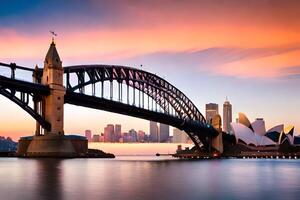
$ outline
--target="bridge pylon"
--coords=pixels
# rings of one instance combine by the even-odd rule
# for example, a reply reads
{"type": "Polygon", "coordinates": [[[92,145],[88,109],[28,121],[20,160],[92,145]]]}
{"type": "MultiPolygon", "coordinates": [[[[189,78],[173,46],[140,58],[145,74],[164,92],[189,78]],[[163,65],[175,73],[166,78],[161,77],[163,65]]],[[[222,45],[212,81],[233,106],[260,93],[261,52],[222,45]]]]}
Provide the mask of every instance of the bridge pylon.
{"type": "Polygon", "coordinates": [[[63,84],[63,71],[62,62],[56,49],[54,41],[52,42],[46,56],[44,63],[43,74],[41,82],[44,86],[45,85],[49,86],[50,90],[50,95],[43,97],[42,106],[42,115],[51,125],[51,130],[45,130],[44,134],[64,135],[64,97],[66,90],[63,84]]]}
{"type": "Polygon", "coordinates": [[[66,92],[66,90],[63,84],[63,76],[64,72],[61,61],[54,42],[53,40],[45,58],[42,77],[39,79],[38,68],[36,68],[33,74],[33,82],[48,86],[51,94],[43,96],[37,96],[33,99],[35,112],[39,113],[45,120],[51,124],[50,130],[44,129],[42,130],[40,125],[37,121],[35,136],[31,137],[24,137],[19,140],[18,153],[20,156],[31,157],[72,157],[85,156],[88,151],[87,141],[85,137],[75,136],[64,136],[64,99],[66,92]]]}
{"type": "MultiPolygon", "coordinates": [[[[41,101],[42,101],[41,97],[37,96],[36,95],[33,99],[34,109],[35,112],[42,116],[41,109],[42,108],[41,105],[41,101]]],[[[38,66],[36,65],[32,76],[33,78],[33,83],[35,83],[39,84],[40,82],[38,72],[38,66]]],[[[41,126],[39,122],[37,120],[36,122],[36,127],[35,136],[37,136],[41,135],[41,126]]]]}

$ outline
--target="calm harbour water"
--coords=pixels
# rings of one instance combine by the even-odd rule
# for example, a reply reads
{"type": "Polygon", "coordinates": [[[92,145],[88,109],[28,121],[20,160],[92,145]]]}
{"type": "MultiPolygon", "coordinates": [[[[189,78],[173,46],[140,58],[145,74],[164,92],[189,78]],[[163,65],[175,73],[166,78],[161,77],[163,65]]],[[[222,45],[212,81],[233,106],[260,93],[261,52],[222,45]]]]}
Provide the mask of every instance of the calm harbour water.
{"type": "Polygon", "coordinates": [[[23,199],[38,200],[46,199],[57,200],[66,200],[87,199],[91,200],[122,199],[128,199],[132,200],[139,199],[146,200],[154,199],[158,200],[163,199],[256,199],[295,199],[300,197],[300,160],[237,160],[233,159],[219,160],[203,160],[191,161],[175,160],[168,157],[134,156],[136,157],[122,156],[112,160],[104,159],[34,159],[0,158],[0,199],[7,200],[23,199]]]}

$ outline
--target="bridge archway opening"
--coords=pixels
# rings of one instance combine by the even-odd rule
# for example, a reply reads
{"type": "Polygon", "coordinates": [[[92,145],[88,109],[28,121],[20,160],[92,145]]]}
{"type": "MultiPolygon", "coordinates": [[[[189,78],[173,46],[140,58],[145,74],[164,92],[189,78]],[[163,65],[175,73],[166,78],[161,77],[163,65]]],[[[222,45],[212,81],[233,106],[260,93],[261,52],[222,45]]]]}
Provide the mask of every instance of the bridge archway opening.
{"type": "Polygon", "coordinates": [[[65,67],[65,75],[67,80],[67,91],[75,92],[68,97],[67,103],[86,106],[90,106],[98,109],[102,109],[117,113],[126,114],[137,117],[171,125],[185,131],[192,139],[195,144],[199,145],[207,143],[207,137],[210,137],[209,134],[217,134],[213,128],[207,125],[205,119],[196,107],[182,92],[165,80],[155,75],[138,69],[122,66],[100,65],[85,65],[81,66],[75,66],[65,67]],[[85,93],[87,87],[96,88],[102,87],[106,95],[98,95],[95,93],[85,93]],[[76,74],[77,80],[68,81],[71,74],[76,74]],[[92,102],[99,106],[89,105],[82,99],[88,99],[92,102]],[[117,107],[121,110],[116,110],[112,107],[117,107]],[[129,95],[123,99],[127,92],[129,95]],[[73,101],[71,98],[78,99],[73,101]],[[96,86],[100,83],[100,86],[96,86]],[[148,103],[149,96],[149,105],[148,103]]]}
{"type": "Polygon", "coordinates": [[[8,132],[11,131],[15,133],[21,133],[13,137],[15,138],[16,136],[19,137],[24,136],[24,134],[28,134],[29,135],[35,133],[31,130],[35,125],[36,121],[29,112],[24,112],[24,109],[9,98],[1,94],[1,90],[0,93],[0,110],[2,110],[0,117],[2,131],[7,131],[5,134],[9,134],[12,132],[8,132]],[[23,129],[18,128],[23,126],[23,129]],[[26,120],[23,119],[28,119],[26,120]]]}

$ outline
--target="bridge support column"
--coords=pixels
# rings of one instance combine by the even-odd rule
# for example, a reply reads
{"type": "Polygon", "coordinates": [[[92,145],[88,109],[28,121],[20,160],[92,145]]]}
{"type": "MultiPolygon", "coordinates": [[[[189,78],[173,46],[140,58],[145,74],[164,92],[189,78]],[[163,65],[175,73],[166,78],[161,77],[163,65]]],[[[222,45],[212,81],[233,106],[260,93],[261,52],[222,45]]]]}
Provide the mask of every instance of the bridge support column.
{"type": "MultiPolygon", "coordinates": [[[[41,114],[40,111],[40,104],[35,98],[34,101],[34,111],[40,114],[41,114]]],[[[37,136],[41,135],[41,127],[38,121],[36,121],[36,128],[35,135],[37,136]]]]}
{"type": "MultiPolygon", "coordinates": [[[[42,116],[41,109],[41,102],[40,104],[41,99],[39,99],[36,95],[33,100],[34,104],[34,111],[42,116]]],[[[38,71],[38,67],[36,64],[35,69],[32,76],[34,84],[35,83],[40,83],[38,71]]],[[[35,135],[37,136],[41,135],[41,127],[38,121],[36,121],[36,128],[35,135]]]]}

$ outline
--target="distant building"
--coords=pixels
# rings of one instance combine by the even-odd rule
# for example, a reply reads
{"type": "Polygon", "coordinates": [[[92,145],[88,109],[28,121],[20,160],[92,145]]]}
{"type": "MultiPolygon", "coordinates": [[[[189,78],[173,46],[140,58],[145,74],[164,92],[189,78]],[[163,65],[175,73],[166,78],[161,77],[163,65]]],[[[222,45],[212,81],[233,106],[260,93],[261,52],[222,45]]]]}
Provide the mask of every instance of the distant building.
{"type": "Polygon", "coordinates": [[[104,127],[103,141],[104,142],[109,142],[110,138],[109,137],[109,132],[107,127],[104,127]]]}
{"type": "Polygon", "coordinates": [[[150,128],[149,132],[150,134],[149,138],[150,142],[158,142],[158,127],[157,122],[150,121],[150,128]]]}
{"type": "Polygon", "coordinates": [[[119,142],[120,138],[122,137],[121,126],[120,124],[117,124],[116,123],[114,132],[115,136],[115,142],[119,142]]]}
{"type": "Polygon", "coordinates": [[[104,142],[104,135],[105,134],[101,133],[100,138],[100,142],[104,142]]]}
{"type": "Polygon", "coordinates": [[[146,135],[145,132],[140,130],[138,132],[138,142],[145,142],[146,141],[146,137],[145,139],[146,135]]]}
{"type": "Polygon", "coordinates": [[[223,105],[223,131],[229,133],[233,132],[231,130],[230,124],[232,121],[232,106],[228,100],[226,100],[223,105]]]}
{"type": "Polygon", "coordinates": [[[128,142],[130,138],[129,139],[129,135],[128,132],[123,132],[122,135],[122,142],[124,142],[124,143],[128,142]]]}
{"type": "Polygon", "coordinates": [[[115,142],[114,126],[113,124],[108,124],[104,129],[104,142],[115,142]]]}
{"type": "Polygon", "coordinates": [[[150,142],[149,135],[145,133],[144,140],[144,142],[150,142]]]}
{"type": "Polygon", "coordinates": [[[129,129],[128,136],[127,142],[137,142],[137,133],[134,129],[131,129],[130,131],[129,129]]]}
{"type": "Polygon", "coordinates": [[[158,142],[167,142],[169,138],[169,125],[164,124],[160,123],[159,130],[158,138],[158,142]]]}
{"type": "Polygon", "coordinates": [[[206,118],[207,122],[211,122],[210,121],[215,115],[219,114],[218,104],[212,103],[208,103],[210,104],[206,104],[206,118]]]}
{"type": "Polygon", "coordinates": [[[176,128],[174,128],[173,131],[173,143],[187,143],[189,141],[189,137],[185,132],[180,130],[176,128]]]}
{"type": "Polygon", "coordinates": [[[100,142],[100,135],[98,134],[94,134],[96,135],[93,135],[92,141],[95,142],[100,142]]]}
{"type": "Polygon", "coordinates": [[[92,140],[92,134],[91,130],[85,130],[85,136],[90,143],[92,140]]]}

